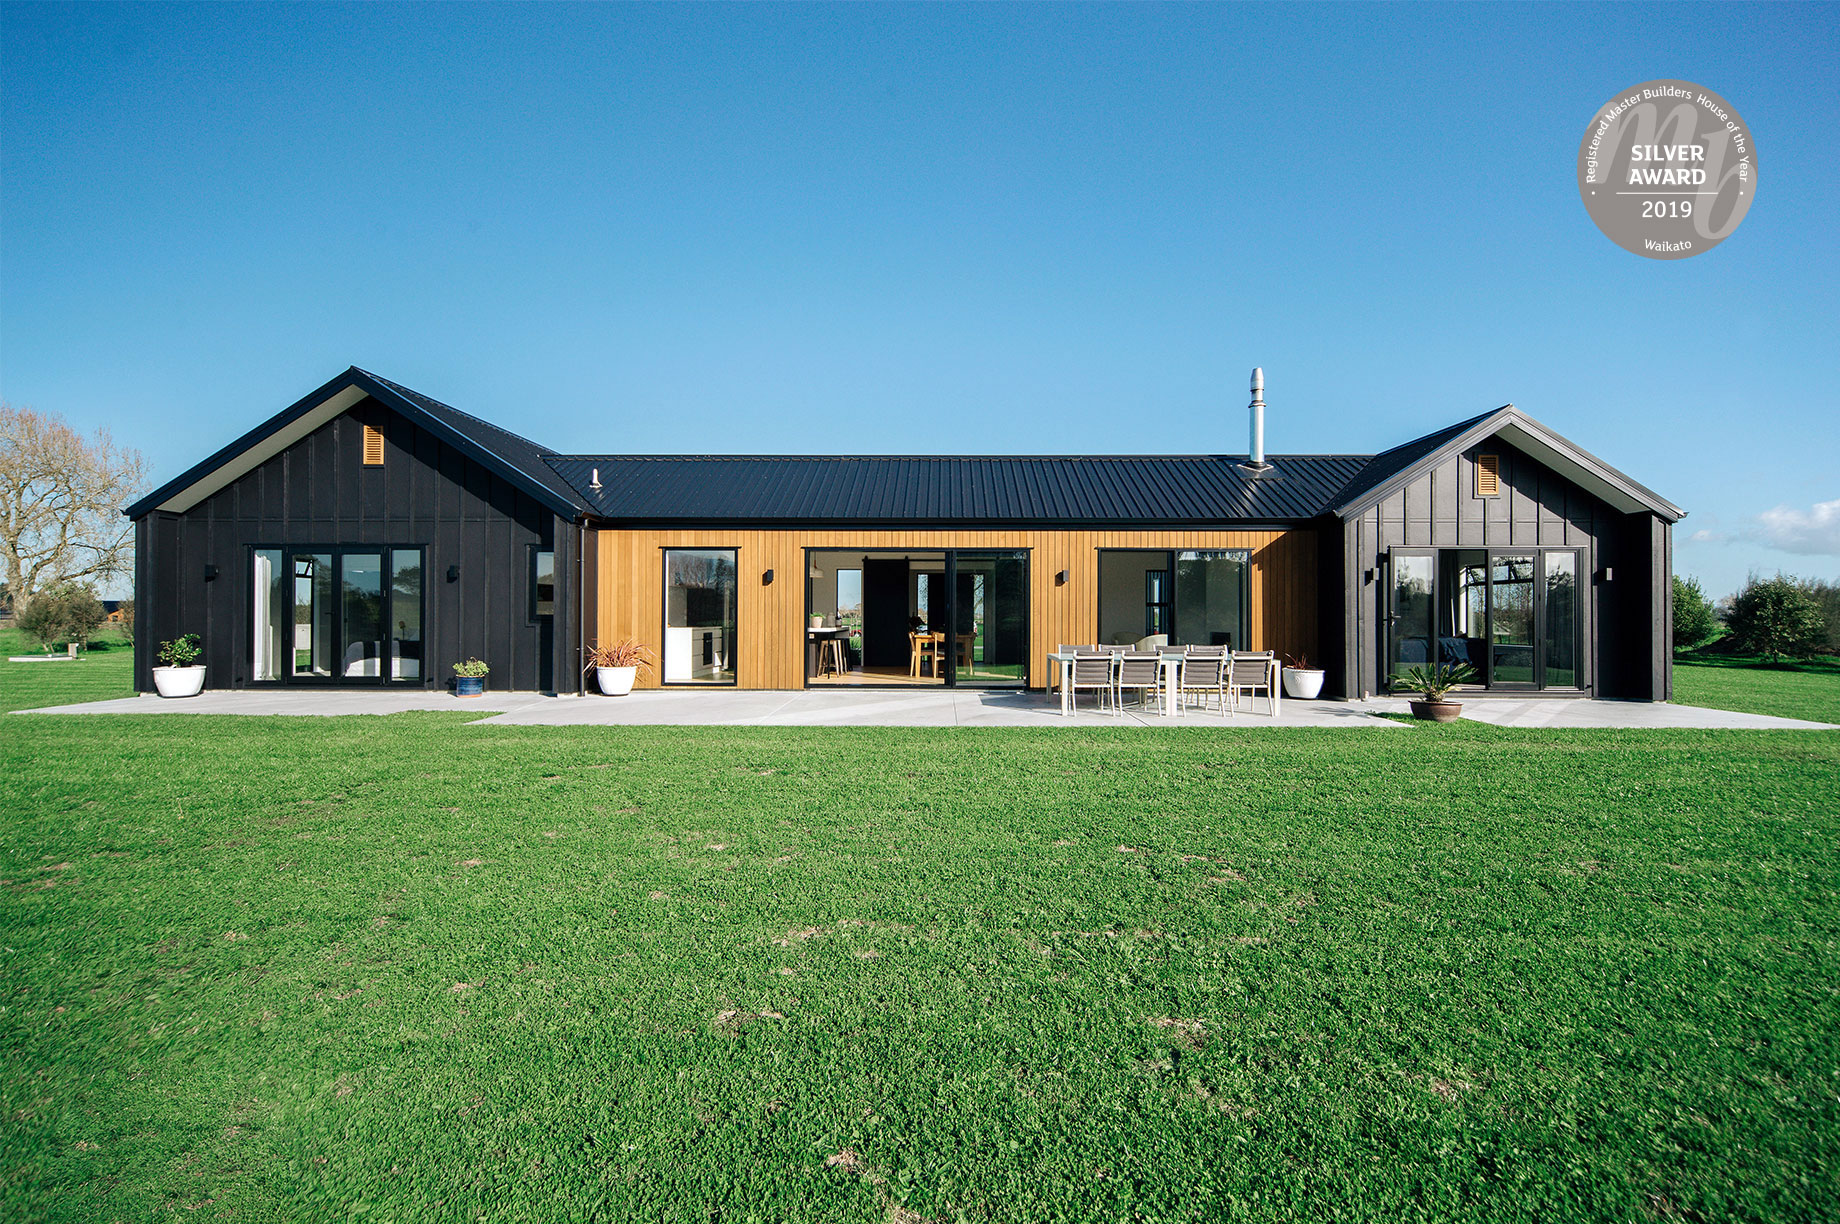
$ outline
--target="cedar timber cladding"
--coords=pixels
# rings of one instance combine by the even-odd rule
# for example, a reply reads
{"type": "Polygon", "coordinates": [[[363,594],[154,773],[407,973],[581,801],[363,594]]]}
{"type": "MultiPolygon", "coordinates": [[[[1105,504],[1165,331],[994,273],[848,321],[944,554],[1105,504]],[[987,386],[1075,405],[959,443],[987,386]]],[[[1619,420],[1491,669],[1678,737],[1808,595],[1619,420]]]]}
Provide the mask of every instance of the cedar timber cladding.
{"type": "MultiPolygon", "coordinates": [[[[1100,549],[1250,549],[1252,646],[1292,654],[1318,655],[1316,537],[1312,529],[1235,531],[962,529],[882,530],[844,527],[791,530],[736,530],[717,524],[702,528],[610,529],[594,532],[591,639],[607,642],[633,636],[659,656],[663,601],[663,548],[735,548],[738,565],[737,687],[752,689],[803,688],[806,548],[1029,550],[1030,556],[1030,634],[1028,687],[1045,687],[1044,654],[1062,642],[1091,642],[1098,628],[1098,556],[1100,549]],[[761,580],[768,569],[776,574],[770,586],[761,580]],[[1063,586],[1054,579],[1064,569],[1069,577],[1063,586]]],[[[641,675],[640,683],[657,688],[659,677],[641,675]]]]}

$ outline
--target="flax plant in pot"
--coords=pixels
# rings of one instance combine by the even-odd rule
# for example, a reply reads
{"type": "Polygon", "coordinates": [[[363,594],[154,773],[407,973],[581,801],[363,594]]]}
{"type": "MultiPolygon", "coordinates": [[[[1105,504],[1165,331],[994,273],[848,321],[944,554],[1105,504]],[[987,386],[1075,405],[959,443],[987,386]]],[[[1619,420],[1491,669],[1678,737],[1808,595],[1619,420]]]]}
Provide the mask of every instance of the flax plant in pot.
{"type": "Polygon", "coordinates": [[[605,645],[595,645],[589,648],[587,655],[587,666],[595,670],[597,683],[604,694],[612,696],[622,696],[631,692],[639,670],[652,671],[647,647],[634,639],[627,638],[605,645]]]}
{"type": "Polygon", "coordinates": [[[1282,672],[1282,683],[1287,696],[1300,699],[1314,699],[1320,695],[1324,682],[1324,670],[1310,668],[1308,657],[1301,653],[1295,656],[1285,655],[1286,664],[1282,672]]]}
{"type": "Polygon", "coordinates": [[[1476,677],[1473,669],[1467,664],[1414,665],[1394,678],[1393,689],[1421,693],[1422,699],[1409,701],[1413,716],[1418,719],[1442,722],[1454,721],[1460,717],[1461,703],[1445,700],[1450,690],[1476,677]]]}

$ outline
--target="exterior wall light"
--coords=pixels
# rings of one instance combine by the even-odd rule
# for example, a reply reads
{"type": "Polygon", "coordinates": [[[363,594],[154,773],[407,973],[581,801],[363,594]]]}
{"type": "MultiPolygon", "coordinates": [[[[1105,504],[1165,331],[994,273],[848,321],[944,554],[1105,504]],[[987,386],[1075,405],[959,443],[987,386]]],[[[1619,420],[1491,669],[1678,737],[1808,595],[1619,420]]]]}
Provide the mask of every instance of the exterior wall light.
{"type": "Polygon", "coordinates": [[[774,582],[775,570],[769,569],[763,572],[761,580],[763,586],[770,585],[774,582]]]}
{"type": "Polygon", "coordinates": [[[1063,569],[1056,573],[1055,578],[1055,582],[1057,586],[1065,586],[1069,577],[1069,570],[1063,569]]]}
{"type": "Polygon", "coordinates": [[[456,564],[452,564],[447,569],[447,581],[451,583],[458,580],[460,573],[460,567],[456,564]]]}
{"type": "Polygon", "coordinates": [[[216,579],[218,575],[218,567],[207,563],[204,567],[204,580],[208,582],[216,579]]]}

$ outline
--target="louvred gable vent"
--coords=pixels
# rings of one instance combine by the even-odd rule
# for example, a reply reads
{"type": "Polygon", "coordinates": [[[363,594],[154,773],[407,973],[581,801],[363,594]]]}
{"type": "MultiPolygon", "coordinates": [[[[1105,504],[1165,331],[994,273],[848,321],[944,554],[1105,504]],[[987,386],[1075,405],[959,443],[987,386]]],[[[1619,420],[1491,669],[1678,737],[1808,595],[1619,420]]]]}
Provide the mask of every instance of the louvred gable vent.
{"type": "Polygon", "coordinates": [[[1498,496],[1500,491],[1499,472],[1499,456],[1492,454],[1479,454],[1476,458],[1475,492],[1477,497],[1491,497],[1498,496]]]}
{"type": "Polygon", "coordinates": [[[381,466],[384,461],[384,439],[380,431],[366,424],[363,428],[363,463],[367,466],[381,466]]]}

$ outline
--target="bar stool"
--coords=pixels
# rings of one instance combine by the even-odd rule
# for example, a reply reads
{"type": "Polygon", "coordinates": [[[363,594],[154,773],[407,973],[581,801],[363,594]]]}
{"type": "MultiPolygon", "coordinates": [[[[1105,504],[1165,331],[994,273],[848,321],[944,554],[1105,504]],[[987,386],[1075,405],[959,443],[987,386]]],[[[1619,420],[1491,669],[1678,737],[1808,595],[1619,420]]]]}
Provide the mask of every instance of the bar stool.
{"type": "Polygon", "coordinates": [[[830,664],[832,672],[840,677],[849,671],[844,634],[839,630],[820,645],[820,665],[821,671],[826,661],[830,664]]]}

